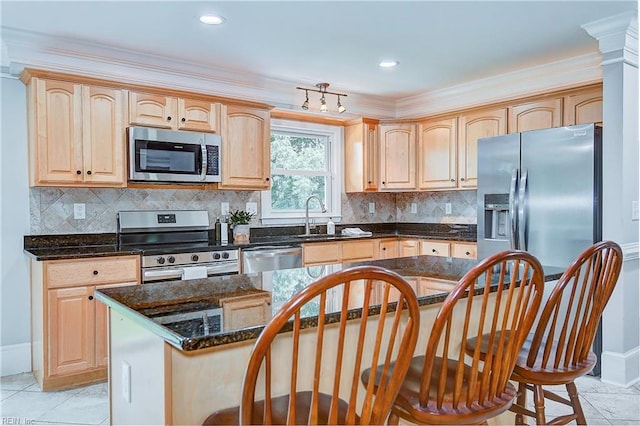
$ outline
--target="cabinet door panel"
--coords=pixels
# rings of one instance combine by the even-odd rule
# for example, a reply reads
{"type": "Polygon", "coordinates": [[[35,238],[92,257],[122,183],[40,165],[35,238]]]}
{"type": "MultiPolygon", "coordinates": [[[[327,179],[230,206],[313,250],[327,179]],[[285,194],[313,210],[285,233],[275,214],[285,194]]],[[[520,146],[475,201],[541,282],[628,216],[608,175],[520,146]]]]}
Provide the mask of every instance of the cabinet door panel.
{"type": "Polygon", "coordinates": [[[443,256],[447,257],[450,256],[450,244],[447,242],[442,242],[420,241],[420,254],[424,255],[439,256],[443,256]]]}
{"type": "Polygon", "coordinates": [[[270,137],[269,112],[261,109],[232,106],[227,107],[225,136],[222,140],[222,153],[223,159],[221,188],[254,189],[268,189],[270,185],[269,179],[270,175],[270,137]]]}
{"type": "Polygon", "coordinates": [[[386,240],[380,241],[379,248],[379,259],[388,259],[395,258],[399,257],[399,249],[398,242],[395,238],[394,240],[386,240]]]}
{"type": "Polygon", "coordinates": [[[415,126],[412,124],[402,124],[400,125],[383,125],[379,126],[381,169],[381,190],[391,190],[412,189],[416,189],[416,165],[415,126]]]}
{"type": "Polygon", "coordinates": [[[129,111],[130,115],[129,120],[131,124],[165,128],[177,128],[177,120],[175,116],[177,106],[177,102],[176,98],[148,93],[130,92],[129,97],[129,111]]]}
{"type": "Polygon", "coordinates": [[[463,115],[459,119],[458,158],[458,171],[459,187],[464,188],[472,188],[477,187],[477,142],[479,138],[490,137],[507,134],[507,112],[506,108],[501,108],[463,115]]]}
{"type": "Polygon", "coordinates": [[[458,258],[464,258],[473,259],[477,258],[477,245],[474,243],[453,243],[452,252],[452,256],[458,258]]]}
{"type": "Polygon", "coordinates": [[[179,98],[178,101],[178,115],[179,119],[178,124],[179,129],[186,130],[211,132],[216,133],[220,133],[220,104],[206,101],[179,98]]]}
{"type": "Polygon", "coordinates": [[[572,95],[565,96],[564,101],[564,113],[563,124],[566,126],[578,124],[585,124],[594,123],[602,125],[602,89],[599,88],[572,95]]]}
{"type": "Polygon", "coordinates": [[[311,244],[303,244],[303,265],[319,265],[324,264],[339,263],[342,257],[341,250],[341,244],[337,243],[323,244],[313,243],[311,244]]]}
{"type": "Polygon", "coordinates": [[[83,86],[83,115],[82,126],[83,140],[84,182],[124,185],[125,181],[125,147],[126,143],[125,136],[125,105],[126,93],[122,90],[88,86],[83,86]]]}
{"type": "Polygon", "coordinates": [[[419,189],[454,188],[457,186],[456,154],[457,148],[457,118],[431,122],[424,122],[419,125],[419,189]]]}
{"type": "Polygon", "coordinates": [[[562,98],[532,102],[514,106],[509,108],[508,132],[511,133],[557,127],[562,125],[562,98]]]}
{"type": "Polygon", "coordinates": [[[271,319],[272,313],[270,293],[262,293],[254,295],[229,298],[220,300],[223,310],[223,331],[232,330],[266,324],[271,319]]]}
{"type": "Polygon", "coordinates": [[[418,240],[399,240],[399,251],[401,257],[416,256],[420,254],[420,246],[418,240]]]}
{"type": "Polygon", "coordinates": [[[49,314],[48,319],[49,355],[48,375],[59,375],[82,371],[92,367],[94,363],[94,355],[93,344],[94,332],[93,301],[88,299],[93,290],[90,286],[63,289],[49,290],[48,295],[49,314]]]}
{"type": "Polygon", "coordinates": [[[37,80],[35,98],[35,127],[34,132],[35,152],[34,167],[32,180],[34,185],[55,183],[68,184],[82,181],[83,174],[81,120],[82,113],[81,98],[81,86],[73,83],[55,81],[37,80]]]}
{"type": "Polygon", "coordinates": [[[370,260],[375,258],[375,240],[365,240],[361,241],[342,242],[342,261],[344,262],[353,261],[370,260]]]}

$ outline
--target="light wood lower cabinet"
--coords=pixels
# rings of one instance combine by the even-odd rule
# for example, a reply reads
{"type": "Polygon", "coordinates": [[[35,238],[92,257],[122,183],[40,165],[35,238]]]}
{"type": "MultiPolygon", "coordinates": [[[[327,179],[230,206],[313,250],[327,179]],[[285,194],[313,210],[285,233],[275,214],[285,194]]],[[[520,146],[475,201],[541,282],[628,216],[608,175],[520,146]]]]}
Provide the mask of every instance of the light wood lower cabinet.
{"type": "Polygon", "coordinates": [[[379,239],[363,239],[351,241],[338,241],[326,243],[307,243],[302,245],[303,249],[303,265],[308,266],[339,263],[344,263],[371,260],[378,258],[379,246],[379,239]]]}
{"type": "Polygon", "coordinates": [[[397,238],[391,239],[381,239],[379,242],[378,259],[386,259],[395,258],[399,257],[399,246],[397,238]]]}
{"type": "Polygon", "coordinates": [[[453,242],[451,252],[452,257],[460,258],[477,259],[477,243],[465,243],[453,242]]]}
{"type": "Polygon", "coordinates": [[[95,299],[94,292],[99,288],[140,284],[140,256],[116,256],[108,257],[37,262],[31,261],[32,329],[32,363],[34,376],[43,390],[51,390],[75,386],[105,379],[107,375],[108,354],[107,345],[107,307],[95,299]]]}
{"type": "Polygon", "coordinates": [[[248,327],[266,324],[272,318],[271,296],[271,292],[262,292],[254,294],[230,297],[220,299],[219,302],[223,309],[223,330],[235,330],[248,327]]]}
{"type": "Polygon", "coordinates": [[[439,256],[450,257],[450,243],[448,242],[420,241],[420,254],[423,255],[439,256]]]}

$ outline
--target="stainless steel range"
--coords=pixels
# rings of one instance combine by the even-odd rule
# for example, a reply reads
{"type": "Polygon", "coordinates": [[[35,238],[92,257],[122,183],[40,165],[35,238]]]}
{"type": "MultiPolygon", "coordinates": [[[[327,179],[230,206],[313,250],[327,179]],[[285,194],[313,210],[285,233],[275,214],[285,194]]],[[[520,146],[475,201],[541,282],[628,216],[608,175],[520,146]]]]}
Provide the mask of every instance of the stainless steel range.
{"type": "Polygon", "coordinates": [[[142,253],[142,283],[165,280],[177,280],[202,278],[215,275],[239,273],[239,249],[225,249],[210,245],[208,212],[204,210],[162,210],[160,211],[120,211],[117,216],[118,242],[120,247],[141,249],[142,253]]]}

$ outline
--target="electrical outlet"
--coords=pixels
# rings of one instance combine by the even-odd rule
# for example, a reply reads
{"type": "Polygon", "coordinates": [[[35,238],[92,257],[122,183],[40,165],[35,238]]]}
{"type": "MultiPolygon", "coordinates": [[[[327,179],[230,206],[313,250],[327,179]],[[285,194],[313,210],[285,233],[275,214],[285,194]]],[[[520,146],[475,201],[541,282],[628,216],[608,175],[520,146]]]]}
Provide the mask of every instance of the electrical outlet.
{"type": "Polygon", "coordinates": [[[416,214],[417,212],[417,203],[413,202],[412,204],[411,202],[411,213],[416,214]]]}
{"type": "Polygon", "coordinates": [[[131,402],[131,366],[126,362],[122,360],[122,396],[125,401],[129,403],[131,402]]]}
{"type": "Polygon", "coordinates": [[[253,214],[257,214],[257,203],[255,202],[247,202],[245,208],[248,213],[253,214]]]}
{"type": "Polygon", "coordinates": [[[375,203],[373,202],[369,202],[369,213],[371,214],[375,213],[375,203]]]}
{"type": "Polygon", "coordinates": [[[632,220],[634,221],[638,221],[639,219],[640,214],[639,209],[639,204],[637,200],[636,201],[632,201],[632,220]]]}
{"type": "Polygon", "coordinates": [[[85,219],[85,204],[83,203],[74,203],[73,208],[74,206],[74,219],[85,219]]]}
{"type": "Polygon", "coordinates": [[[445,206],[445,213],[448,214],[452,214],[452,207],[451,203],[446,203],[445,206]]]}
{"type": "Polygon", "coordinates": [[[221,215],[224,216],[229,215],[229,203],[227,202],[222,202],[221,205],[221,215]]]}

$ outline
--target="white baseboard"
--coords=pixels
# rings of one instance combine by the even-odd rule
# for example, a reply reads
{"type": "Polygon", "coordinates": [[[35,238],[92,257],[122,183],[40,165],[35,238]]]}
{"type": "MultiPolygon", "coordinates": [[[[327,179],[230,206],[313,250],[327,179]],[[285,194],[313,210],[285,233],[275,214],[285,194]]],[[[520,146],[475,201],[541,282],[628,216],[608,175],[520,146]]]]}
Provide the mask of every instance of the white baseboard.
{"type": "Polygon", "coordinates": [[[6,376],[31,371],[31,343],[21,343],[23,344],[6,345],[0,347],[0,376],[6,376]]]}
{"type": "Polygon", "coordinates": [[[625,353],[620,353],[608,351],[602,352],[601,358],[602,362],[601,379],[602,382],[624,387],[628,387],[640,382],[640,347],[637,347],[632,350],[625,353]]]}

